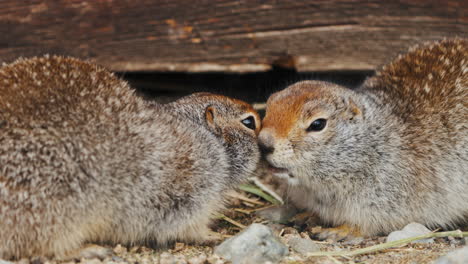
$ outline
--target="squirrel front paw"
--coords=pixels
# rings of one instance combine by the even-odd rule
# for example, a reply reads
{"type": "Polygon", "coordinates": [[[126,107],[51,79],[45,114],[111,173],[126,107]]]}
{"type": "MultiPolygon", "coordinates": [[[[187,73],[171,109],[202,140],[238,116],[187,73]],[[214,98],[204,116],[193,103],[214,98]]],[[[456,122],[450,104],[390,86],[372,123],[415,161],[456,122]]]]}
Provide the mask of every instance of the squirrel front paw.
{"type": "Polygon", "coordinates": [[[331,228],[323,228],[318,232],[312,235],[320,240],[330,240],[337,241],[348,240],[359,237],[363,237],[359,228],[350,226],[346,224],[344,224],[339,226],[331,228]]]}

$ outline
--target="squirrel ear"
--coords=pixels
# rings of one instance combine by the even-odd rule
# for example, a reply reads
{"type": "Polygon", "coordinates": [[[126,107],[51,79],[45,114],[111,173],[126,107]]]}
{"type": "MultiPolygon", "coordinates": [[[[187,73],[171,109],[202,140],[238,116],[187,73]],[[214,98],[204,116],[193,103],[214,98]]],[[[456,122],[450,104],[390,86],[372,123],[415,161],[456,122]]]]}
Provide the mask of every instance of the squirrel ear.
{"type": "Polygon", "coordinates": [[[214,130],[216,129],[215,120],[215,112],[216,112],[214,107],[212,106],[207,106],[205,110],[205,118],[208,126],[214,130]]]}
{"type": "Polygon", "coordinates": [[[348,100],[348,106],[349,120],[352,120],[356,118],[362,118],[362,111],[354,101],[350,98],[348,100]]]}

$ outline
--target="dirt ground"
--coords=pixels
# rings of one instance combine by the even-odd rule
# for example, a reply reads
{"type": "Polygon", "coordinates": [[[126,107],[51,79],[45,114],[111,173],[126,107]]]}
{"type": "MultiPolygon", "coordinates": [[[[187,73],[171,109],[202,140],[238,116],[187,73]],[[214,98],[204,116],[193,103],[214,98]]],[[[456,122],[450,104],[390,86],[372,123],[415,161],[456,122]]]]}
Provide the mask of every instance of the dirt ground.
{"type": "MultiPolygon", "coordinates": [[[[316,225],[316,221],[313,217],[306,214],[297,214],[288,221],[281,223],[271,223],[255,214],[260,210],[274,205],[253,194],[238,190],[230,196],[230,205],[219,218],[214,221],[212,226],[213,230],[226,238],[233,236],[252,223],[260,223],[270,226],[285,244],[292,237],[310,238],[319,246],[321,251],[338,251],[358,249],[385,243],[385,237],[359,238],[352,238],[337,242],[331,240],[321,241],[314,239],[322,228],[316,225]]],[[[388,249],[378,252],[350,257],[307,257],[296,252],[290,247],[289,255],[280,262],[285,264],[308,263],[329,263],[333,264],[342,263],[430,263],[439,257],[465,244],[466,240],[461,238],[447,237],[445,238],[436,238],[434,243],[428,244],[419,243],[405,245],[401,247],[388,249]]],[[[130,263],[135,264],[158,263],[164,264],[175,263],[182,263],[199,264],[206,263],[215,264],[228,263],[224,260],[213,254],[213,246],[190,245],[182,243],[176,243],[165,249],[154,249],[146,247],[126,247],[119,245],[110,247],[116,255],[102,260],[96,259],[84,259],[73,262],[67,262],[70,264],[78,262],[95,264],[102,263],[130,263]]],[[[22,264],[46,264],[54,264],[58,261],[41,259],[18,261],[22,264]]]]}
{"type": "MultiPolygon", "coordinates": [[[[439,257],[460,246],[452,244],[444,239],[440,239],[432,244],[414,244],[395,249],[386,250],[382,252],[358,256],[350,258],[338,257],[311,257],[307,258],[291,250],[288,256],[280,262],[285,264],[308,263],[397,263],[430,263],[439,257]]],[[[208,247],[194,246],[180,244],[176,244],[173,248],[162,251],[157,251],[146,248],[135,248],[129,249],[118,246],[114,249],[117,253],[118,258],[104,260],[104,263],[159,263],[163,264],[170,263],[208,263],[212,264],[217,263],[229,263],[212,254],[212,248],[208,247]]],[[[374,238],[372,239],[367,239],[356,245],[348,245],[343,242],[337,242],[333,243],[323,242],[319,243],[323,251],[333,251],[347,249],[353,249],[366,247],[382,242],[383,238],[374,238]]],[[[101,263],[97,259],[91,261],[94,263],[101,263]]]]}

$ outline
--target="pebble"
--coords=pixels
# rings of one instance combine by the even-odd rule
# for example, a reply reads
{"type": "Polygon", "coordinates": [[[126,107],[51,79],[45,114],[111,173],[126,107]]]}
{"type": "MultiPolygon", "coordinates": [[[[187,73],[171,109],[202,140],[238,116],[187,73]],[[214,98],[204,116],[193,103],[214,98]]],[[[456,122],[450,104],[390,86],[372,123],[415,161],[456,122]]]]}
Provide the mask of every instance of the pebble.
{"type": "Polygon", "coordinates": [[[111,259],[112,262],[119,263],[126,263],[126,262],[123,258],[116,256],[112,256],[111,259]]]}
{"type": "Polygon", "coordinates": [[[352,246],[360,244],[364,241],[364,238],[362,237],[355,237],[345,241],[341,244],[346,245],[352,245],[352,246]]]}
{"type": "Polygon", "coordinates": [[[160,257],[159,263],[162,264],[186,264],[187,262],[183,259],[181,258],[166,252],[165,252],[161,254],[160,257]]]}
{"type": "Polygon", "coordinates": [[[294,234],[299,235],[299,233],[297,229],[290,227],[285,227],[283,230],[283,235],[285,235],[294,234]]]}
{"type": "Polygon", "coordinates": [[[216,255],[213,255],[207,258],[207,262],[210,264],[224,264],[225,262],[222,258],[216,255]]]}
{"type": "Polygon", "coordinates": [[[202,264],[206,263],[207,259],[207,256],[205,254],[201,254],[201,255],[194,257],[190,258],[188,261],[189,264],[202,264]]]}
{"type": "MultiPolygon", "coordinates": [[[[402,230],[391,232],[388,236],[386,240],[386,242],[390,242],[403,239],[426,234],[431,233],[431,231],[424,226],[418,223],[413,222],[405,226],[402,230]]],[[[414,241],[411,243],[432,243],[434,242],[434,238],[427,238],[429,239],[423,239],[414,241]]]]}
{"type": "Polygon", "coordinates": [[[80,263],[87,264],[99,264],[103,263],[99,260],[100,259],[94,258],[90,259],[81,259],[80,263]]]}
{"type": "Polygon", "coordinates": [[[243,264],[264,263],[268,262],[275,263],[279,262],[284,256],[288,255],[288,247],[281,243],[270,228],[264,225],[254,223],[240,233],[233,237],[228,239],[214,249],[214,253],[230,261],[234,264],[242,263],[243,264]]]}
{"type": "Polygon", "coordinates": [[[185,248],[185,244],[183,243],[175,243],[174,249],[173,250],[174,252],[178,252],[184,249],[185,248]]]}
{"type": "Polygon", "coordinates": [[[464,264],[468,263],[468,246],[465,246],[465,247],[449,252],[447,255],[443,256],[436,260],[435,264],[464,264]]]}
{"type": "Polygon", "coordinates": [[[462,240],[461,244],[464,245],[468,245],[468,237],[464,237],[462,240]]]}
{"type": "Polygon", "coordinates": [[[299,254],[306,255],[307,253],[316,252],[320,251],[320,247],[314,242],[310,239],[303,238],[299,237],[293,237],[288,240],[288,245],[299,254]]]}
{"type": "Polygon", "coordinates": [[[448,236],[447,239],[449,243],[452,248],[455,247],[459,246],[460,245],[464,245],[464,240],[462,239],[456,238],[452,236],[448,236]]]}
{"type": "Polygon", "coordinates": [[[115,254],[122,254],[127,253],[127,248],[122,246],[123,245],[118,244],[113,250],[115,254]]]}

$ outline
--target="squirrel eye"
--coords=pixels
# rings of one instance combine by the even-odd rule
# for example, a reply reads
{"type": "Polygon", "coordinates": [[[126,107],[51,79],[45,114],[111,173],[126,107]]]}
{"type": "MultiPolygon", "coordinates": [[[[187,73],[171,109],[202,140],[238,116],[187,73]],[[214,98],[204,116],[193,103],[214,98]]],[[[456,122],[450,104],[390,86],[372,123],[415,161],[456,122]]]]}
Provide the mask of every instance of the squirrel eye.
{"type": "Polygon", "coordinates": [[[315,132],[323,130],[325,128],[327,121],[328,120],[324,119],[320,118],[322,119],[317,119],[313,121],[307,129],[307,132],[315,131],[315,132]]]}
{"type": "Polygon", "coordinates": [[[241,121],[243,125],[244,125],[248,128],[254,130],[255,130],[256,126],[254,117],[252,116],[250,116],[246,118],[241,121]]]}

